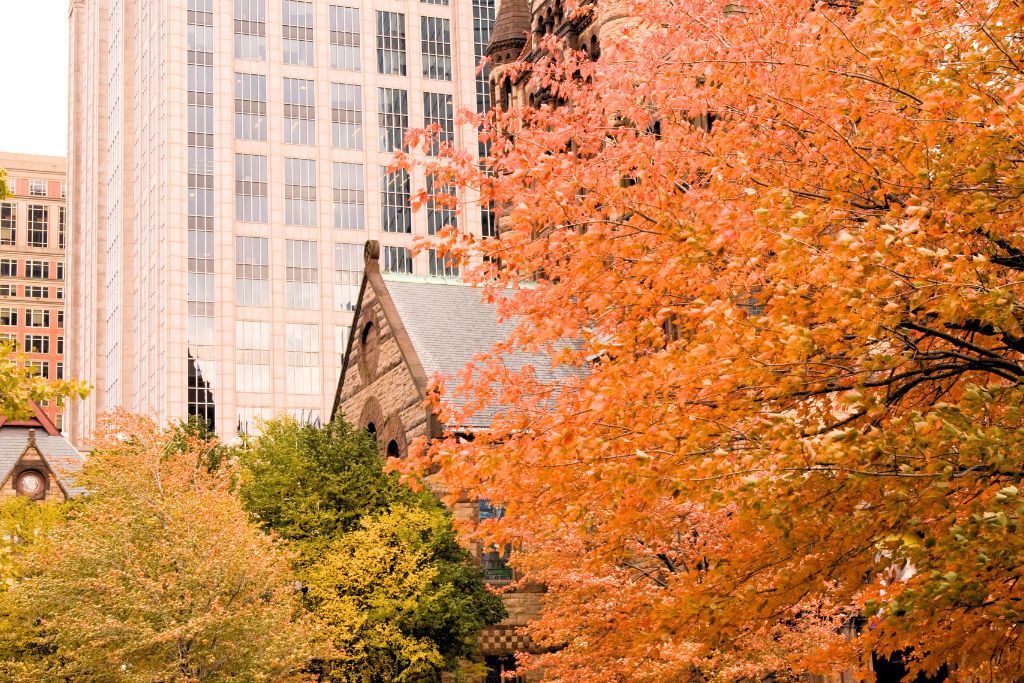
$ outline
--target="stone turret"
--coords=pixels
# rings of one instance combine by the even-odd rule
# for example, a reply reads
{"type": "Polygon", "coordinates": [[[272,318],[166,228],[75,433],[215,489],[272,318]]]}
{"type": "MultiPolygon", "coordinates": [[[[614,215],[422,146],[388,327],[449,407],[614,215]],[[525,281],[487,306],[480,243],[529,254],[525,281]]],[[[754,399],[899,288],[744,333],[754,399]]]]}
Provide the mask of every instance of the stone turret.
{"type": "Polygon", "coordinates": [[[490,40],[485,53],[491,64],[490,81],[494,106],[504,109],[511,105],[511,84],[507,82],[507,66],[520,58],[527,44],[531,30],[532,9],[530,0],[502,0],[491,34],[490,40]]]}

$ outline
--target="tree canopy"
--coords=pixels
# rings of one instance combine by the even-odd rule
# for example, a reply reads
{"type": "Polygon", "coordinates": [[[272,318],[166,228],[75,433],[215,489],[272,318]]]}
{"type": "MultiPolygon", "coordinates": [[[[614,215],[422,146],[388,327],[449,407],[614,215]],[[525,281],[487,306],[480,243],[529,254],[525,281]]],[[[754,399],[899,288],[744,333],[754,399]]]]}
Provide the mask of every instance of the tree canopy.
{"type": "Polygon", "coordinates": [[[17,559],[19,577],[0,599],[6,627],[0,637],[1,665],[7,680],[42,681],[166,682],[267,681],[298,680],[309,652],[287,556],[279,544],[251,525],[231,490],[233,474],[227,466],[213,472],[205,466],[205,444],[186,444],[184,449],[167,452],[173,430],[158,428],[152,421],[123,413],[107,414],[93,440],[95,446],[75,484],[86,488],[88,496],[74,503],[64,522],[56,523],[17,559]]]}
{"type": "Polygon", "coordinates": [[[438,681],[443,671],[461,671],[464,659],[474,654],[478,632],[506,616],[501,598],[487,589],[469,553],[458,544],[449,512],[427,491],[415,492],[382,470],[384,465],[370,436],[338,418],[321,428],[299,424],[292,418],[281,418],[263,423],[261,436],[238,453],[242,464],[241,497],[248,510],[266,527],[282,536],[298,552],[297,571],[323,652],[317,667],[326,680],[357,683],[438,681]]]}
{"type": "Polygon", "coordinates": [[[866,667],[870,653],[905,653],[913,670],[935,671],[947,663],[961,679],[1014,680],[1024,676],[1022,499],[1024,366],[1024,163],[1024,4],[1007,0],[875,0],[815,3],[799,0],[599,2],[566,9],[613,21],[595,62],[549,35],[511,75],[533,101],[480,119],[492,152],[485,169],[454,151],[426,168],[439,178],[478,190],[504,213],[498,241],[449,235],[440,247],[461,256],[489,257],[463,273],[488,291],[537,281],[495,304],[520,321],[508,347],[549,348],[553,361],[587,367],[586,375],[556,387],[528,368],[514,374],[496,360],[478,362],[468,388],[479,400],[509,406],[487,434],[435,444],[416,465],[438,467],[449,489],[501,502],[509,511],[489,531],[498,540],[519,539],[513,563],[552,590],[533,636],[559,650],[526,660],[556,681],[725,679],[866,667]]]}

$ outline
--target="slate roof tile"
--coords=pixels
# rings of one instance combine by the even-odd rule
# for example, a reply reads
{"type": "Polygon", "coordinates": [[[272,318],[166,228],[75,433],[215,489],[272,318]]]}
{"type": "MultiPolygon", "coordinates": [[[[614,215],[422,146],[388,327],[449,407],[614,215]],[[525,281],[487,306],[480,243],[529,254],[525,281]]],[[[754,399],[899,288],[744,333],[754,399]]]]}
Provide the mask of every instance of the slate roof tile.
{"type": "MultiPolygon", "coordinates": [[[[481,290],[455,280],[398,274],[383,274],[386,286],[428,378],[439,372],[446,380],[448,395],[444,398],[459,410],[466,404],[465,397],[454,397],[450,394],[460,383],[459,374],[477,354],[490,352],[496,344],[507,340],[516,324],[515,320],[498,321],[497,310],[494,305],[483,301],[481,290]]],[[[582,373],[578,368],[563,366],[553,367],[548,354],[517,351],[503,357],[503,361],[510,370],[517,371],[528,365],[532,367],[539,380],[546,382],[559,382],[582,373]]],[[[508,406],[491,406],[475,413],[464,427],[487,428],[497,413],[508,406]]]]}

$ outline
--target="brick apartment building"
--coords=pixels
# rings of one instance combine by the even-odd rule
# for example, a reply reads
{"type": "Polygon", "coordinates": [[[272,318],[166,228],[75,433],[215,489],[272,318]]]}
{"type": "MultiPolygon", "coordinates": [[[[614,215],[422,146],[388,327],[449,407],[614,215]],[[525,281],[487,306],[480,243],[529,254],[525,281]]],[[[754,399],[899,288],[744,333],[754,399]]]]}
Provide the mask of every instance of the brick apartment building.
{"type": "MultiPolygon", "coordinates": [[[[66,200],[66,162],[60,157],[0,153],[0,167],[7,170],[9,187],[13,196],[0,202],[0,340],[12,341],[24,356],[26,365],[44,377],[55,379],[64,377],[64,323],[66,200]]],[[[62,426],[62,417],[55,404],[43,406],[44,412],[59,430],[62,426]]]]}

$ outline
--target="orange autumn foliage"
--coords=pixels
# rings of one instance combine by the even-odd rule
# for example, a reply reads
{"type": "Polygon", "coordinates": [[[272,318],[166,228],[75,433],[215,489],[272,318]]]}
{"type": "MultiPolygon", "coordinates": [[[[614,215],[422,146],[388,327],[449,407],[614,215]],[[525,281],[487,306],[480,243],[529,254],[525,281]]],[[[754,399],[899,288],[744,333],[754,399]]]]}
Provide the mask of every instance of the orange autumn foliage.
{"type": "MultiPolygon", "coordinates": [[[[638,0],[627,4],[629,19],[594,64],[546,38],[539,61],[515,67],[545,105],[493,113],[482,122],[492,147],[488,174],[455,150],[427,166],[439,178],[478,190],[505,210],[500,241],[449,234],[441,248],[490,262],[462,270],[487,291],[537,281],[496,304],[520,323],[508,347],[552,349],[553,362],[575,364],[588,372],[558,387],[482,358],[459,390],[509,406],[485,435],[437,442],[411,465],[437,465],[447,486],[506,505],[507,515],[480,532],[517,543],[512,562],[528,577],[551,587],[545,613],[530,633],[553,651],[523,660],[556,681],[633,681],[738,680],[866,668],[871,653],[906,652],[912,670],[935,671],[948,664],[958,680],[1010,681],[1024,677],[1024,535],[1022,529],[1024,326],[1024,3],[1006,0],[871,0],[812,4],[809,0],[744,0],[741,12],[721,0],[638,0]],[[691,124],[701,114],[714,114],[710,131],[691,124]]],[[[613,15],[617,5],[600,1],[577,10],[613,15]]]]}

